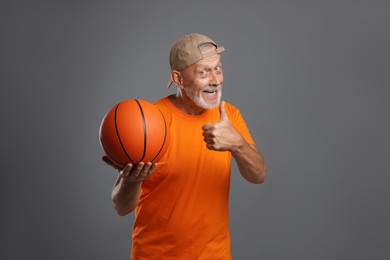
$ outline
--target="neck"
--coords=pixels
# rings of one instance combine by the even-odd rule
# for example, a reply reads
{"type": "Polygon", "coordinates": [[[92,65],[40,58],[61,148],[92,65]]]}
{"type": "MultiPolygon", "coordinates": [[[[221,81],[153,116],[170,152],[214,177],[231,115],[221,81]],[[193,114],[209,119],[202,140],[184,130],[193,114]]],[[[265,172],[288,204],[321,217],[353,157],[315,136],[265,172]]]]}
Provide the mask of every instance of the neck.
{"type": "Polygon", "coordinates": [[[192,115],[197,115],[201,114],[206,110],[203,108],[198,106],[194,101],[190,99],[180,91],[178,90],[177,95],[173,94],[169,96],[169,100],[181,111],[187,114],[192,115]]]}

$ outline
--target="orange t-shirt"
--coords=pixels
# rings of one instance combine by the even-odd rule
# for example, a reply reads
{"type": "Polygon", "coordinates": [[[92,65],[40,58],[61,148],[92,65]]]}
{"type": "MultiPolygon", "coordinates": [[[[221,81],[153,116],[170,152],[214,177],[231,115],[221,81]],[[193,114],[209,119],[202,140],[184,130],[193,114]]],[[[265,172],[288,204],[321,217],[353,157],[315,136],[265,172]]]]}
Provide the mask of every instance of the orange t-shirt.
{"type": "MultiPolygon", "coordinates": [[[[135,212],[135,219],[133,231],[132,259],[225,259],[231,259],[228,214],[228,203],[230,182],[231,156],[230,152],[220,152],[208,150],[202,136],[202,126],[206,123],[219,121],[220,117],[219,108],[207,110],[202,115],[189,115],[182,112],[177,108],[166,97],[155,103],[165,116],[170,135],[168,150],[160,161],[156,170],[148,179],[143,182],[141,197],[135,212]]],[[[245,123],[238,109],[225,102],[225,109],[231,123],[237,131],[241,133],[248,143],[254,143],[245,123]]]]}

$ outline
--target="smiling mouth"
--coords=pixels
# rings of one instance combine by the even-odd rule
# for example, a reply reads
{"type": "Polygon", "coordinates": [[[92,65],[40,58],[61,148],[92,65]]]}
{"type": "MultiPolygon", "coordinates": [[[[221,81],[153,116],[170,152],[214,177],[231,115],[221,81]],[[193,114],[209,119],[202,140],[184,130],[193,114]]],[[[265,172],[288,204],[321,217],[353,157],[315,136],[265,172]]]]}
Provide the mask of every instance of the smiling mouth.
{"type": "Polygon", "coordinates": [[[217,93],[221,88],[221,86],[216,86],[218,87],[208,87],[201,91],[204,93],[209,95],[217,93]]]}
{"type": "Polygon", "coordinates": [[[205,90],[202,92],[209,94],[213,94],[217,92],[219,90],[205,90]]]}

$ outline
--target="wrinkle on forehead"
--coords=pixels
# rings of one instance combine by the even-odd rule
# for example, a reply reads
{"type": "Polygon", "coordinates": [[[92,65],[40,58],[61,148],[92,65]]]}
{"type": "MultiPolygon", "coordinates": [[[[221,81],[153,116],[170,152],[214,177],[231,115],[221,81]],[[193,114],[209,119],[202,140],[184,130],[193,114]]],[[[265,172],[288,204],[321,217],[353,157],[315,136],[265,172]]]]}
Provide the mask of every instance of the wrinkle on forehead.
{"type": "Polygon", "coordinates": [[[221,65],[221,59],[219,54],[212,56],[199,61],[193,65],[195,65],[195,67],[203,66],[210,67],[214,67],[220,65],[221,65]]]}

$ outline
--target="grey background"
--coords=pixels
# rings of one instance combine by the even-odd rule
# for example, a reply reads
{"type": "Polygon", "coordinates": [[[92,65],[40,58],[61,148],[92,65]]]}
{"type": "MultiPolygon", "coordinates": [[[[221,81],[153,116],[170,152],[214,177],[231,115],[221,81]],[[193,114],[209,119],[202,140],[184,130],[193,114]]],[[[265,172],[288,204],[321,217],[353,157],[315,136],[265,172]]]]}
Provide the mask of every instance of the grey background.
{"type": "Polygon", "coordinates": [[[389,89],[390,3],[385,1],[107,1],[2,1],[0,6],[1,32],[1,114],[0,259],[128,259],[133,216],[118,217],[113,209],[110,194],[116,174],[100,160],[102,153],[98,139],[98,129],[103,115],[114,104],[125,99],[136,98],[154,101],[175,91],[164,89],[169,77],[168,52],[172,42],[186,33],[199,32],[210,36],[227,49],[223,56],[225,79],[224,99],[240,108],[268,164],[268,177],[264,185],[253,185],[242,180],[233,164],[230,211],[233,259],[390,259],[389,240],[389,160],[389,89]]]}

